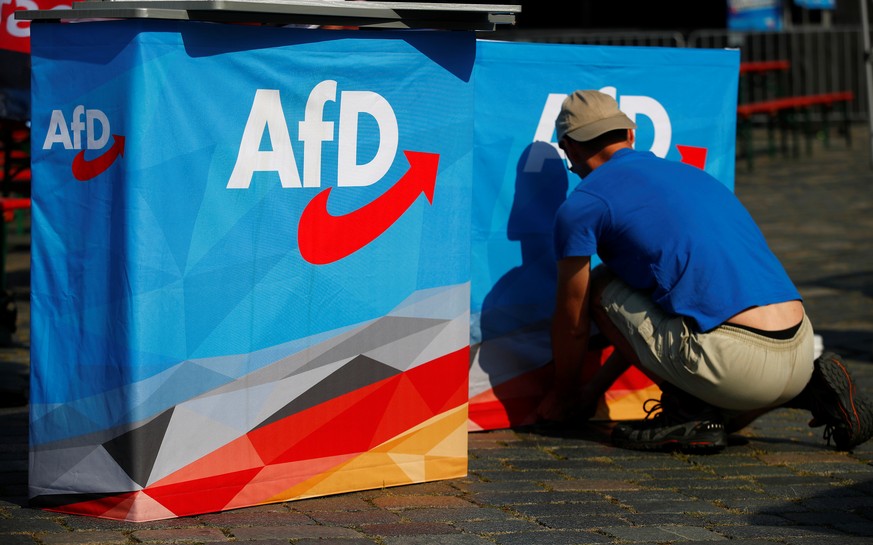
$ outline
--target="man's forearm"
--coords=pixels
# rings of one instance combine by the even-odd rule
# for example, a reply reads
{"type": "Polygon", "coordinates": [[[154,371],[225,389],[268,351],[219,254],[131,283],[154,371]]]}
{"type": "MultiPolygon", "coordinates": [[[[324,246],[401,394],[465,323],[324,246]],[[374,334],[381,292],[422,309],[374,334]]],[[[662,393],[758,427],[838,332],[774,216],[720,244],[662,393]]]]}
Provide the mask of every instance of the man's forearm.
{"type": "Polygon", "coordinates": [[[561,398],[574,397],[580,387],[580,376],[583,362],[587,348],[589,336],[589,325],[587,320],[580,324],[571,324],[567,316],[555,315],[552,325],[552,350],[555,366],[554,384],[557,392],[561,398]]]}

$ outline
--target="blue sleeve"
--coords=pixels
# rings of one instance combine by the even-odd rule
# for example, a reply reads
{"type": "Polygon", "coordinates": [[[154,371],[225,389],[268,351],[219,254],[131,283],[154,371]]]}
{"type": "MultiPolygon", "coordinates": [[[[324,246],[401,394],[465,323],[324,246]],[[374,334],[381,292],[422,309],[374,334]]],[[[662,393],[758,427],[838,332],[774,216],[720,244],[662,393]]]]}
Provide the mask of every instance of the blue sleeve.
{"type": "Polygon", "coordinates": [[[559,209],[556,215],[554,233],[555,254],[558,260],[568,257],[591,256],[597,254],[597,243],[607,222],[609,215],[608,209],[600,199],[578,191],[571,194],[559,209]]]}

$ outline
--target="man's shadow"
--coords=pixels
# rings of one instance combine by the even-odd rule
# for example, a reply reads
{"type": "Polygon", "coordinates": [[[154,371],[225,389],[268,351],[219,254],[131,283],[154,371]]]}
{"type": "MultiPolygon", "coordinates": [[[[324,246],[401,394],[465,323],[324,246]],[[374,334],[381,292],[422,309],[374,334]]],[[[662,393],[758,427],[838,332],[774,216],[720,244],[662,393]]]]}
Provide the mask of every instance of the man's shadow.
{"type": "Polygon", "coordinates": [[[534,142],[523,152],[516,167],[515,191],[506,227],[506,239],[519,242],[521,263],[509,270],[498,279],[483,299],[479,324],[481,340],[472,345],[472,356],[487,377],[496,398],[506,410],[510,427],[531,424],[538,402],[545,390],[552,371],[545,366],[551,359],[550,326],[555,299],[556,279],[556,264],[553,246],[553,222],[557,209],[566,198],[569,181],[565,162],[554,147],[544,142],[534,142]],[[526,169],[529,162],[535,167],[526,169]]]}

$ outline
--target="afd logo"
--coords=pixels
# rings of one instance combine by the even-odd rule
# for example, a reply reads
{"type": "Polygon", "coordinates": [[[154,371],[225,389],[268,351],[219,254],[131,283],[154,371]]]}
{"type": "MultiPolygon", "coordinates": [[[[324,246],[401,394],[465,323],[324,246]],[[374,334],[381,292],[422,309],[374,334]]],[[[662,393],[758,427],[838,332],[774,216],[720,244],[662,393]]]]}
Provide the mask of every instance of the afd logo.
{"type": "MultiPolygon", "coordinates": [[[[227,189],[249,189],[255,172],[275,172],[283,188],[319,188],[322,182],[321,166],[323,143],[337,140],[337,188],[365,187],[382,180],[393,164],[399,146],[399,130],[394,110],[385,98],[371,91],[341,91],[339,98],[339,118],[337,123],[323,119],[326,103],[337,101],[337,81],[327,80],[319,83],[311,91],[304,107],[303,120],[297,123],[296,140],[302,145],[303,163],[302,177],[298,170],[294,147],[278,89],[257,89],[242,136],[236,161],[226,185],[227,189]],[[362,114],[372,116],[376,121],[378,133],[378,147],[372,159],[362,164],[357,163],[358,151],[359,119],[362,114]]],[[[439,160],[439,154],[403,150],[410,167],[407,172],[386,191],[370,203],[343,215],[332,215],[327,208],[332,189],[328,187],[317,194],[303,210],[298,226],[298,246],[303,258],[312,264],[325,264],[337,261],[361,249],[384,233],[407,211],[422,193],[432,205],[439,160]]]]}
{"type": "Polygon", "coordinates": [[[42,149],[48,150],[59,144],[66,150],[80,150],[75,156],[72,163],[72,174],[78,181],[88,181],[105,172],[120,157],[124,154],[124,136],[112,134],[108,118],[104,112],[98,109],[87,109],[81,104],[73,109],[69,124],[62,110],[53,110],[47,133],[42,149]],[[112,145],[106,148],[111,134],[112,145]],[[86,158],[86,149],[89,153],[90,158],[86,158]],[[101,149],[103,153],[93,154],[101,149]]]}
{"type": "MultiPolygon", "coordinates": [[[[650,151],[660,157],[667,157],[672,141],[672,125],[670,117],[662,104],[653,98],[646,96],[626,95],[618,96],[616,87],[604,87],[599,90],[613,97],[619,104],[619,108],[633,121],[637,122],[640,117],[648,117],[654,129],[650,151]]],[[[534,137],[534,141],[547,142],[557,151],[562,159],[566,160],[564,153],[554,141],[554,123],[566,94],[548,94],[534,137]]],[[[680,154],[682,162],[704,169],[705,165],[707,148],[677,144],[676,147],[680,154]]],[[[546,155],[542,153],[531,153],[524,167],[524,172],[541,172],[546,155]]]]}

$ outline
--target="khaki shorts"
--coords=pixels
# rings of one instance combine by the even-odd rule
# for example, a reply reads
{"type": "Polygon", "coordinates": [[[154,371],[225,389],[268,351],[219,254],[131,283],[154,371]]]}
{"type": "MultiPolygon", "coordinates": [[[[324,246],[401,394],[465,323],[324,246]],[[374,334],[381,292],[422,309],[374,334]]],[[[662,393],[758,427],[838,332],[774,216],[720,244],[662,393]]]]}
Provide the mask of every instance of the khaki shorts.
{"type": "Polygon", "coordinates": [[[777,340],[729,325],[723,325],[701,334],[687,324],[685,318],[664,313],[646,294],[635,291],[617,277],[611,281],[603,291],[602,302],[610,319],[630,342],[644,368],[653,374],[712,405],[726,409],[745,411],[778,406],[792,399],[805,387],[813,372],[814,342],[812,326],[806,316],[793,339],[777,340]]]}

